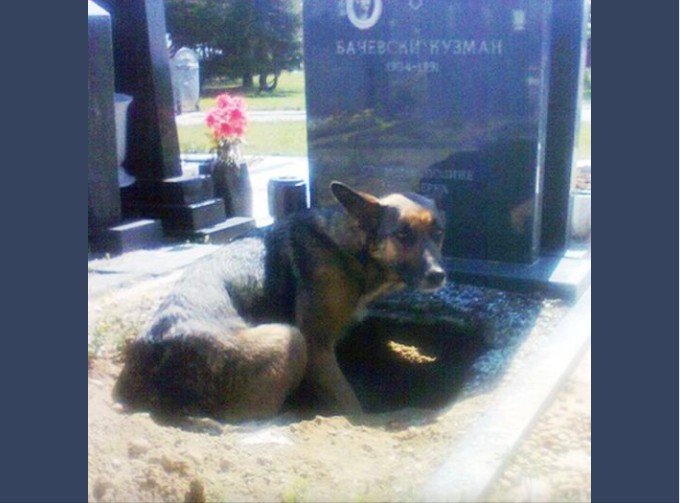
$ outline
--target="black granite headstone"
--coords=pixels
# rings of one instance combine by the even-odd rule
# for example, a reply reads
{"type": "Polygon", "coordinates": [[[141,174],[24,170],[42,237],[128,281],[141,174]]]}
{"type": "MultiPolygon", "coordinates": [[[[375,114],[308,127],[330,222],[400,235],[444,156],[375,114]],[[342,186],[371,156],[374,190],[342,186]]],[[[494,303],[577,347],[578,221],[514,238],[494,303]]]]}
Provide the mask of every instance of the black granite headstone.
{"type": "Polygon", "coordinates": [[[88,243],[89,253],[95,254],[106,253],[120,253],[131,250],[155,245],[162,240],[162,229],[159,221],[147,219],[121,221],[122,215],[121,195],[117,169],[117,141],[114,106],[114,74],[111,18],[109,13],[91,1],[88,1],[88,191],[88,243]]]}
{"type": "Polygon", "coordinates": [[[549,0],[506,1],[488,0],[405,0],[401,2],[346,0],[307,0],[304,5],[305,57],[310,168],[313,205],[329,203],[328,185],[334,178],[379,195],[398,190],[420,192],[435,198],[446,212],[448,230],[443,252],[449,257],[525,263],[535,262],[539,252],[549,64],[549,0]]]}
{"type": "Polygon", "coordinates": [[[114,77],[112,49],[111,18],[107,12],[92,2],[88,0],[88,239],[104,231],[107,227],[119,223],[121,218],[121,205],[116,166],[117,166],[115,135],[114,102],[114,77]]]}
{"type": "Polygon", "coordinates": [[[551,28],[551,50],[548,124],[546,149],[541,244],[541,253],[559,255],[566,249],[568,242],[569,203],[572,171],[575,161],[580,119],[580,107],[583,91],[587,31],[586,26],[587,17],[586,4],[583,0],[553,0],[551,28]]]}
{"type": "Polygon", "coordinates": [[[115,84],[117,92],[128,94],[134,98],[129,110],[126,167],[128,171],[139,179],[160,180],[181,175],[181,167],[168,53],[166,42],[165,8],[163,0],[97,0],[111,12],[114,43],[115,84]]]}

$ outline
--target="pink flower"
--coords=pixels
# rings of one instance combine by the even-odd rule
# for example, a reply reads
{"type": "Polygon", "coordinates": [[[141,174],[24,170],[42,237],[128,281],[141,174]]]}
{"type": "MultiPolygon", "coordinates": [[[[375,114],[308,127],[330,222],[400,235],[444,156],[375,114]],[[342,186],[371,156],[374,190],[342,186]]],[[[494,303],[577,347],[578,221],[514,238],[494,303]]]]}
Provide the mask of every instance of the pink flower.
{"type": "Polygon", "coordinates": [[[242,137],[244,135],[245,131],[245,126],[243,125],[236,125],[234,128],[234,135],[238,137],[242,137]]]}
{"type": "Polygon", "coordinates": [[[218,96],[216,101],[218,108],[228,108],[230,107],[233,100],[231,96],[227,94],[223,94],[218,96]]]}
{"type": "Polygon", "coordinates": [[[216,125],[217,120],[214,113],[212,112],[211,112],[207,114],[206,119],[206,123],[208,127],[212,128],[216,125]]]}
{"type": "Polygon", "coordinates": [[[222,122],[220,125],[220,132],[221,136],[225,139],[228,139],[234,136],[234,125],[228,122],[222,122]]]}
{"type": "Polygon", "coordinates": [[[226,93],[218,96],[216,100],[217,107],[208,111],[205,122],[208,127],[212,130],[213,137],[217,142],[239,140],[244,136],[247,124],[246,107],[246,103],[244,98],[239,96],[232,96],[226,93]]]}
{"type": "Polygon", "coordinates": [[[230,118],[233,121],[241,121],[245,120],[245,116],[242,110],[237,108],[232,110],[231,109],[230,118]]]}

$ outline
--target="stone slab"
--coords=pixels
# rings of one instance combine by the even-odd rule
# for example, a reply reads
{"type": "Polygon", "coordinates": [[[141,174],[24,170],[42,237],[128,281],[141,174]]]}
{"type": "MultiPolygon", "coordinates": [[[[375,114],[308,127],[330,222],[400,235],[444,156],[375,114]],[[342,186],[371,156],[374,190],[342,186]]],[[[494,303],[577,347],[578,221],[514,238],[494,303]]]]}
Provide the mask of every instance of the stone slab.
{"type": "Polygon", "coordinates": [[[230,217],[224,221],[212,226],[199,229],[186,233],[177,233],[173,236],[186,239],[193,242],[200,243],[223,244],[239,236],[255,227],[255,219],[248,217],[230,217]]]}
{"type": "Polygon", "coordinates": [[[142,215],[158,218],[162,220],[164,232],[169,236],[185,233],[212,226],[224,221],[226,217],[223,200],[219,199],[209,199],[198,203],[183,205],[138,205],[133,210],[142,215]]]}
{"type": "Polygon", "coordinates": [[[160,220],[140,219],[123,221],[121,224],[111,227],[100,234],[94,236],[91,240],[93,252],[98,252],[115,254],[119,254],[143,248],[150,248],[162,245],[164,241],[162,226],[160,220]]]}
{"type": "Polygon", "coordinates": [[[147,180],[140,180],[132,187],[134,194],[126,198],[130,204],[187,205],[197,203],[214,198],[214,186],[211,177],[202,175],[185,175],[166,179],[161,181],[147,180]]]}
{"type": "Polygon", "coordinates": [[[184,244],[180,245],[169,245],[150,250],[139,250],[131,252],[112,258],[102,258],[88,261],[88,297],[92,298],[100,296],[112,291],[121,289],[142,281],[173,273],[184,268],[200,258],[216,251],[219,247],[215,245],[206,244],[202,245],[184,244]]]}

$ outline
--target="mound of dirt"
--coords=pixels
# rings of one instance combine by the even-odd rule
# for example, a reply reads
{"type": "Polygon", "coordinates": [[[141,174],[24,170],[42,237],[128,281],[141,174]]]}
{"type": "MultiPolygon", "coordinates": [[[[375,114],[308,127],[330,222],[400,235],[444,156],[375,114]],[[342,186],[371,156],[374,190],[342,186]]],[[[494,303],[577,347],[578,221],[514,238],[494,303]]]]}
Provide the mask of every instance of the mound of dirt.
{"type": "MultiPolygon", "coordinates": [[[[430,311],[455,300],[457,312],[481,322],[485,329],[473,336],[482,338],[482,350],[468,363],[454,401],[435,408],[407,407],[354,416],[310,417],[288,412],[268,421],[226,425],[198,417],[167,425],[144,413],[127,414],[111,397],[111,391],[121,368],[120,353],[126,341],[143,329],[175,277],[171,275],[149,281],[117,293],[91,299],[88,304],[88,501],[283,501],[417,501],[419,488],[448,456],[451,443],[467,433],[504,381],[543,338],[547,337],[568,309],[558,300],[509,293],[490,289],[455,285],[424,300],[430,311]]],[[[575,443],[567,458],[549,456],[573,437],[553,436],[574,430],[574,419],[562,420],[568,411],[560,408],[548,416],[545,428],[514,464],[522,469],[511,472],[500,482],[493,501],[501,501],[523,483],[524,465],[531,467],[538,456],[546,474],[554,467],[580,466],[579,477],[567,470],[568,482],[549,482],[553,498],[590,496],[583,493],[583,462],[590,460],[589,399],[586,426],[585,412],[579,409],[579,434],[587,432],[587,445],[575,443]]],[[[444,359],[447,343],[419,344],[417,338],[402,337],[377,344],[402,363],[426,367],[444,359]]],[[[413,387],[402,390],[403,394],[415,393],[413,387]]],[[[401,384],[411,385],[413,381],[401,380],[401,384]]],[[[376,388],[366,388],[367,397],[376,388]]]]}

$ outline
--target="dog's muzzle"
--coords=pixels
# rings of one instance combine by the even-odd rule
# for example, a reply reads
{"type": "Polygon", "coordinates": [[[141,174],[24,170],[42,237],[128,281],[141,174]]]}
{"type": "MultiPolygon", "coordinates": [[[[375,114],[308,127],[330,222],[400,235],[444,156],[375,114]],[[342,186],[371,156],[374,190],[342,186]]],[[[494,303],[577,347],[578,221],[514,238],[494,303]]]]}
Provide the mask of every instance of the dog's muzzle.
{"type": "Polygon", "coordinates": [[[425,273],[418,287],[419,290],[427,292],[433,292],[439,289],[445,285],[447,277],[445,271],[441,268],[432,268],[425,273]]]}
{"type": "Polygon", "coordinates": [[[426,273],[422,284],[424,290],[436,290],[444,286],[446,282],[446,274],[443,269],[433,269],[426,273]]]}
{"type": "Polygon", "coordinates": [[[444,286],[446,282],[447,276],[445,271],[441,265],[438,253],[434,250],[430,248],[424,251],[422,266],[424,270],[421,277],[418,287],[420,290],[432,292],[444,286]]]}

